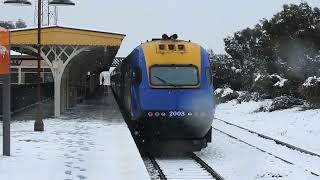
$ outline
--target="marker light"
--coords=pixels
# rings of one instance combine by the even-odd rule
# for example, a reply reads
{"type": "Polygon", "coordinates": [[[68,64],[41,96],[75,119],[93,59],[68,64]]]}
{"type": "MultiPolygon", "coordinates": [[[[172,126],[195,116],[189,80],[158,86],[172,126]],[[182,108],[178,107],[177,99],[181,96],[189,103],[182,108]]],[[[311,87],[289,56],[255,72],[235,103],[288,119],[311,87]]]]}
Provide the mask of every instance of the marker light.
{"type": "Polygon", "coordinates": [[[180,51],[184,51],[185,50],[185,46],[183,44],[180,44],[179,46],[178,44],[178,48],[180,51]]]}
{"type": "Polygon", "coordinates": [[[161,116],[166,116],[166,113],[163,112],[162,114],[161,112],[161,116]]]}
{"type": "Polygon", "coordinates": [[[169,50],[175,50],[175,45],[173,44],[169,44],[168,46],[169,50]]]}
{"type": "Polygon", "coordinates": [[[149,117],[152,117],[153,115],[152,111],[151,113],[150,111],[148,114],[149,117]]]}
{"type": "Polygon", "coordinates": [[[188,116],[192,116],[193,115],[190,111],[188,114],[188,116]]]}
{"type": "Polygon", "coordinates": [[[160,44],[159,47],[160,50],[165,50],[165,45],[164,44],[160,44]]]}
{"type": "Polygon", "coordinates": [[[155,114],[156,117],[159,117],[160,115],[159,111],[158,113],[157,111],[155,114]]]}

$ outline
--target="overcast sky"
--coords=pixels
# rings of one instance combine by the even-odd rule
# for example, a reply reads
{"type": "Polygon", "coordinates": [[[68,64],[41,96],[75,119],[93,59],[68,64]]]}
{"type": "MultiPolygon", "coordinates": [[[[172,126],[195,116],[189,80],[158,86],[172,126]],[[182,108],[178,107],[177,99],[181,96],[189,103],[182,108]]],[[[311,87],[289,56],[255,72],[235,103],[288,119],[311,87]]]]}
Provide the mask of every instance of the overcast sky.
{"type": "MultiPolygon", "coordinates": [[[[212,49],[217,53],[223,53],[224,49],[223,38],[233,34],[234,32],[247,27],[251,27],[263,18],[270,18],[274,14],[282,9],[282,5],[286,3],[298,3],[302,0],[203,0],[113,0],[73,0],[77,5],[73,7],[63,7],[59,8],[59,20],[58,25],[62,25],[90,29],[122,33],[127,35],[117,56],[125,56],[129,54],[132,49],[148,39],[161,37],[162,33],[177,33],[181,39],[191,40],[198,43],[207,49],[212,49]]],[[[25,19],[29,27],[34,25],[33,21],[34,7],[20,7],[4,5],[2,0],[1,0],[0,9],[0,20],[10,20],[15,21],[19,18],[25,19]]],[[[306,0],[310,5],[320,7],[320,0],[306,0]]],[[[29,0],[34,3],[35,0],[29,0]]]]}

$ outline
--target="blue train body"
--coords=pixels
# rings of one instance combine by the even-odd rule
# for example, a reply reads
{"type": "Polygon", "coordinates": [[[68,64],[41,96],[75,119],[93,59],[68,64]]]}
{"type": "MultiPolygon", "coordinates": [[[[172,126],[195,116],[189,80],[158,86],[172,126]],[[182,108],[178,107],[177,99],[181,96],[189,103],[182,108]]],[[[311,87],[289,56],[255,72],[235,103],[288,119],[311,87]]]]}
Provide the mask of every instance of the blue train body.
{"type": "Polygon", "coordinates": [[[184,53],[197,53],[194,57],[199,56],[199,63],[190,64],[194,60],[184,61],[190,56],[175,54],[177,52],[165,52],[169,54],[157,53],[156,47],[152,53],[153,48],[147,48],[142,45],[133,50],[131,54],[112,72],[111,83],[112,81],[112,88],[118,100],[124,109],[129,118],[128,122],[134,135],[141,137],[143,143],[148,147],[154,147],[159,150],[158,145],[166,144],[164,151],[171,149],[177,149],[187,151],[196,151],[206,147],[208,142],[211,142],[211,126],[214,115],[215,107],[213,97],[213,87],[209,61],[207,52],[203,48],[199,46],[199,51],[193,52],[194,44],[188,48],[190,42],[180,41],[152,41],[153,45],[164,44],[168,43],[175,44],[183,43],[189,51],[184,53]],[[153,86],[150,83],[151,79],[150,68],[154,66],[167,66],[167,64],[178,68],[181,66],[192,66],[197,67],[198,77],[198,84],[191,86],[172,86],[168,85],[160,86],[153,86]],[[161,61],[151,62],[158,57],[165,58],[161,55],[171,58],[170,63],[161,61]],[[151,53],[153,58],[149,57],[151,53]],[[148,55],[149,59],[145,59],[148,55]],[[178,63],[175,59],[179,59],[178,63]]]}

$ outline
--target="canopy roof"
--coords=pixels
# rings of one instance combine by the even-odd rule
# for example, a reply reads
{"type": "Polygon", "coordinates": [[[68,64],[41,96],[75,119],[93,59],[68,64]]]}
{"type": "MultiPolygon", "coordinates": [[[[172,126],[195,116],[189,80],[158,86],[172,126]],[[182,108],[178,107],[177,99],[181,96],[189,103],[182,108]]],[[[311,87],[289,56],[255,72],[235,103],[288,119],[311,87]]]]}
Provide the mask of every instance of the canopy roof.
{"type": "MultiPolygon", "coordinates": [[[[91,30],[74,28],[58,26],[50,26],[41,28],[41,45],[69,45],[92,46],[116,46],[120,47],[121,43],[125,36],[124,34],[106,32],[91,30]]],[[[37,45],[37,28],[27,28],[25,29],[17,29],[11,30],[11,45],[37,45]]]]}

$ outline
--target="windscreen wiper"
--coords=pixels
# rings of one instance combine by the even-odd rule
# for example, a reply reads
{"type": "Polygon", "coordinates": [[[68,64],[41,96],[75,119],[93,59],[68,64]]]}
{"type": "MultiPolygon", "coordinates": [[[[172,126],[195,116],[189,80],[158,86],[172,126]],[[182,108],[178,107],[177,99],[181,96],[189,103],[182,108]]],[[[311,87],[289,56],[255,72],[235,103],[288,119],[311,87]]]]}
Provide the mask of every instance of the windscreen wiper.
{"type": "Polygon", "coordinates": [[[170,85],[176,87],[176,85],[169,82],[164,79],[157,76],[152,76],[154,77],[161,81],[161,82],[167,84],[165,85],[170,85]]]}

